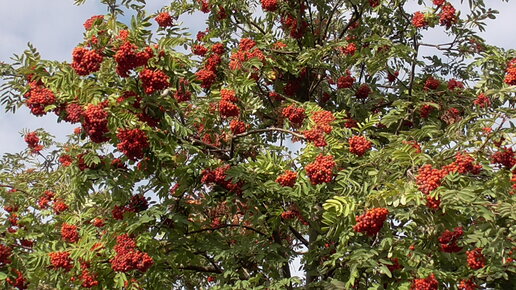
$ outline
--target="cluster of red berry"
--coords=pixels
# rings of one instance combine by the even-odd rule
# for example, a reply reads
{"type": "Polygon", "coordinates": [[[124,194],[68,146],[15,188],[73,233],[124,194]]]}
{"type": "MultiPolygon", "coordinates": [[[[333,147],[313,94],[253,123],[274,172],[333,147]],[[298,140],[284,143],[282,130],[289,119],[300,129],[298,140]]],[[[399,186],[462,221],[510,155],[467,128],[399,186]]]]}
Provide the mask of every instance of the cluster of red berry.
{"type": "Polygon", "coordinates": [[[237,135],[246,132],[246,130],[247,126],[245,122],[235,119],[233,119],[230,123],[230,129],[233,135],[237,135]]]}
{"type": "Polygon", "coordinates": [[[61,199],[57,199],[54,201],[53,208],[54,213],[58,215],[59,214],[65,211],[69,208],[67,204],[62,200],[61,199]]]}
{"type": "Polygon", "coordinates": [[[360,99],[366,99],[372,92],[371,88],[366,84],[361,84],[357,90],[355,94],[356,97],[360,99]]]}
{"type": "Polygon", "coordinates": [[[219,111],[221,116],[224,117],[238,117],[240,113],[240,108],[234,103],[238,102],[238,99],[234,91],[229,89],[221,89],[220,93],[221,95],[221,99],[219,103],[219,111]]]}
{"type": "Polygon", "coordinates": [[[12,253],[12,249],[6,245],[0,244],[0,266],[4,266],[11,263],[12,262],[10,258],[12,253]]]}
{"type": "Polygon", "coordinates": [[[351,153],[356,155],[359,156],[363,156],[366,152],[372,148],[372,144],[366,137],[362,136],[354,136],[350,138],[349,137],[348,143],[349,141],[349,149],[351,153]]]}
{"type": "Polygon", "coordinates": [[[204,45],[198,44],[197,44],[192,47],[192,51],[194,55],[203,56],[208,52],[208,47],[207,49],[204,45]]]}
{"type": "Polygon", "coordinates": [[[299,39],[303,37],[305,33],[308,26],[308,25],[307,21],[301,18],[301,19],[291,14],[289,14],[281,18],[281,22],[289,32],[290,36],[295,39],[299,39]]]}
{"type": "Polygon", "coordinates": [[[159,27],[168,27],[173,25],[173,23],[171,15],[167,12],[161,12],[155,17],[155,21],[158,23],[159,27]]]}
{"type": "Polygon", "coordinates": [[[485,94],[482,93],[476,97],[478,98],[474,100],[473,103],[478,106],[482,108],[485,108],[490,106],[491,104],[490,98],[485,95],[485,94]]]}
{"type": "Polygon", "coordinates": [[[469,173],[474,174],[479,174],[482,168],[481,164],[475,164],[475,159],[471,155],[458,152],[455,157],[455,161],[450,164],[443,167],[443,169],[447,174],[457,172],[461,174],[465,174],[469,173]]]}
{"type": "Polygon", "coordinates": [[[286,170],[283,174],[277,177],[276,182],[285,187],[292,187],[295,185],[297,178],[297,173],[293,171],[289,170],[286,170]]]}
{"type": "Polygon", "coordinates": [[[243,63],[252,59],[257,59],[263,62],[266,58],[262,50],[256,47],[256,43],[254,40],[247,38],[241,38],[239,45],[239,49],[230,56],[229,68],[232,70],[242,69],[243,63]]]}
{"type": "Polygon", "coordinates": [[[458,18],[456,14],[456,10],[450,3],[446,3],[441,9],[440,17],[439,22],[440,20],[440,25],[445,26],[447,27],[445,28],[450,28],[453,24],[457,22],[458,18]]]}
{"type": "Polygon", "coordinates": [[[93,105],[95,104],[89,104],[86,109],[84,113],[84,119],[82,125],[84,130],[88,135],[92,141],[96,143],[100,143],[108,141],[110,139],[105,134],[109,132],[108,125],[108,112],[104,110],[105,104],[93,105]]]}
{"type": "Polygon", "coordinates": [[[36,132],[30,132],[25,135],[24,139],[28,146],[31,150],[33,153],[41,151],[43,149],[43,145],[39,144],[40,140],[40,138],[38,137],[36,132]]]}
{"type": "Polygon", "coordinates": [[[317,156],[315,161],[305,166],[305,169],[310,180],[313,185],[324,183],[328,183],[332,181],[333,177],[333,170],[336,165],[333,155],[328,155],[326,156],[321,153],[317,156]]]}
{"type": "Polygon", "coordinates": [[[14,273],[15,272],[17,276],[14,280],[9,277],[5,279],[9,284],[15,288],[20,289],[27,289],[28,287],[27,279],[24,277],[22,272],[16,269],[14,269],[14,273]]]}
{"type": "Polygon", "coordinates": [[[461,227],[456,227],[453,231],[445,230],[438,239],[441,249],[443,252],[452,253],[458,252],[462,250],[462,248],[457,245],[458,240],[461,238],[464,233],[463,228],[461,227]]]}
{"type": "Polygon", "coordinates": [[[439,284],[439,283],[434,274],[432,274],[425,278],[423,278],[415,279],[412,284],[411,286],[411,290],[438,290],[439,284]]]}
{"type": "Polygon", "coordinates": [[[213,170],[209,169],[202,170],[202,177],[201,182],[205,184],[215,183],[223,188],[232,192],[240,193],[242,184],[233,182],[232,178],[228,178],[226,172],[230,169],[230,165],[224,165],[213,170]]]}
{"type": "Polygon", "coordinates": [[[179,81],[179,84],[177,90],[174,95],[175,100],[180,103],[183,102],[190,101],[192,93],[188,90],[187,89],[188,84],[189,86],[189,81],[185,79],[181,78],[179,81]]]}
{"type": "Polygon", "coordinates": [[[64,241],[72,243],[74,243],[78,242],[80,238],[78,228],[77,226],[66,223],[63,223],[62,227],[61,228],[61,235],[64,241]]]}
{"type": "Polygon", "coordinates": [[[49,89],[45,87],[42,83],[38,82],[29,82],[30,90],[23,96],[27,99],[26,102],[27,107],[31,110],[31,113],[37,116],[41,116],[46,114],[45,109],[46,106],[52,105],[56,103],[56,98],[53,92],[49,89]]]}
{"type": "Polygon", "coordinates": [[[310,142],[314,142],[312,143],[317,147],[323,147],[327,146],[327,142],[326,141],[324,132],[320,129],[316,127],[310,130],[305,130],[303,133],[304,137],[310,142]]]}
{"type": "Polygon", "coordinates": [[[272,12],[276,11],[278,8],[278,0],[261,0],[262,9],[265,11],[272,12]]]}
{"type": "Polygon", "coordinates": [[[506,73],[507,73],[504,80],[506,84],[511,85],[516,85],[516,58],[510,61],[507,66],[506,73]]]}
{"type": "Polygon", "coordinates": [[[419,113],[422,119],[427,119],[432,112],[436,109],[435,107],[429,104],[425,104],[419,109],[419,113]]]}
{"type": "Polygon", "coordinates": [[[341,47],[340,50],[342,53],[350,56],[354,55],[357,49],[357,47],[355,43],[350,43],[345,47],[341,47]]]}
{"type": "Polygon", "coordinates": [[[475,284],[472,280],[473,279],[465,279],[461,281],[458,287],[459,290],[475,290],[479,288],[479,286],[475,284]]]}
{"type": "Polygon", "coordinates": [[[370,210],[360,216],[356,216],[356,224],[352,227],[356,232],[360,232],[365,233],[370,236],[374,236],[381,230],[389,212],[386,208],[374,208],[370,210]]]}
{"type": "Polygon", "coordinates": [[[103,55],[99,51],[95,50],[90,50],[86,48],[82,47],[77,47],[73,50],[72,57],[72,67],[78,75],[82,76],[86,76],[94,72],[97,72],[100,68],[101,64],[103,60],[103,55]]]}
{"type": "Polygon", "coordinates": [[[427,90],[434,90],[438,89],[441,83],[437,78],[436,80],[433,76],[429,76],[426,81],[425,84],[424,89],[427,90]]]}
{"type": "Polygon", "coordinates": [[[282,212],[281,217],[284,220],[290,220],[296,218],[304,225],[309,225],[308,221],[304,218],[300,211],[297,207],[292,207],[294,208],[282,212]]]}
{"type": "Polygon", "coordinates": [[[391,258],[392,265],[386,265],[389,270],[391,273],[395,271],[403,268],[403,265],[401,265],[398,258],[391,258]]]}
{"type": "Polygon", "coordinates": [[[79,277],[82,283],[81,284],[82,287],[87,288],[91,288],[96,286],[100,283],[99,282],[97,279],[97,275],[91,273],[89,269],[85,268],[84,268],[81,273],[80,277],[79,277]]]}
{"type": "Polygon", "coordinates": [[[346,88],[351,88],[353,85],[355,81],[355,78],[351,76],[351,72],[348,70],[346,70],[346,75],[344,76],[339,77],[337,81],[337,88],[341,89],[346,88]]]}
{"type": "Polygon", "coordinates": [[[316,124],[316,128],[320,129],[321,130],[327,134],[331,133],[333,128],[331,125],[332,122],[336,120],[332,112],[323,110],[319,111],[317,111],[313,113],[310,117],[311,120],[316,124]]]}
{"type": "Polygon", "coordinates": [[[423,28],[428,26],[429,24],[424,13],[418,11],[414,13],[412,17],[412,25],[417,28],[423,28]]]}
{"type": "Polygon", "coordinates": [[[137,129],[120,129],[117,134],[117,136],[120,141],[117,145],[117,149],[124,153],[129,159],[134,160],[142,159],[144,156],[144,151],[148,149],[150,145],[149,146],[148,138],[145,132],[140,129],[136,128],[137,129]]]}
{"type": "Polygon", "coordinates": [[[142,272],[146,272],[154,263],[153,259],[147,253],[137,250],[136,243],[128,234],[123,234],[117,237],[117,242],[114,248],[116,253],[115,257],[110,260],[113,270],[119,272],[126,272],[137,269],[142,272]]]}
{"type": "Polygon", "coordinates": [[[129,71],[141,66],[145,66],[148,62],[150,58],[154,56],[152,49],[148,47],[141,51],[138,51],[138,46],[127,41],[118,48],[114,56],[114,59],[117,64],[116,70],[117,74],[123,77],[129,77],[129,71]]]}
{"type": "Polygon", "coordinates": [[[86,31],[87,29],[87,31],[91,30],[91,29],[98,19],[99,20],[103,20],[104,18],[104,16],[102,15],[95,15],[86,20],[83,25],[86,31]]]}
{"type": "Polygon", "coordinates": [[[42,196],[40,198],[38,202],[38,205],[40,209],[45,209],[47,208],[49,203],[54,199],[55,195],[55,193],[49,190],[46,190],[42,196]]]}
{"type": "Polygon", "coordinates": [[[161,70],[157,69],[153,70],[146,68],[140,72],[139,77],[142,82],[142,85],[144,89],[146,94],[152,94],[157,91],[162,90],[170,86],[169,77],[166,73],[161,70]]]}
{"type": "Polygon", "coordinates": [[[496,164],[502,165],[507,169],[511,169],[514,165],[515,167],[516,163],[515,153],[512,148],[510,148],[504,147],[506,148],[501,148],[503,149],[499,151],[494,153],[491,158],[491,163],[496,164]]]}
{"type": "Polygon", "coordinates": [[[453,78],[449,80],[447,86],[448,86],[448,90],[453,91],[457,89],[464,89],[464,84],[461,82],[453,78]]]}
{"type": "Polygon", "coordinates": [[[428,195],[432,191],[436,189],[440,186],[442,181],[447,175],[446,171],[434,168],[429,164],[427,164],[418,169],[418,174],[416,177],[416,182],[420,191],[426,195],[428,195]]]}
{"type": "Polygon", "coordinates": [[[476,248],[476,249],[469,251],[466,252],[467,256],[467,262],[469,267],[474,270],[480,269],[486,266],[486,259],[482,253],[482,248],[476,248]]]}
{"type": "Polygon", "coordinates": [[[62,269],[66,271],[66,272],[70,271],[73,267],[73,262],[70,256],[70,252],[61,251],[63,252],[53,252],[49,253],[50,261],[52,265],[52,268],[56,269],[62,269]]]}
{"type": "Polygon", "coordinates": [[[294,104],[292,104],[287,107],[285,107],[282,111],[282,116],[289,119],[289,120],[292,124],[295,127],[300,127],[306,117],[305,110],[304,108],[298,107],[294,104]]]}
{"type": "Polygon", "coordinates": [[[119,220],[123,220],[124,217],[124,213],[128,212],[132,212],[137,213],[145,210],[148,209],[148,202],[144,195],[137,194],[137,195],[132,196],[128,204],[122,206],[116,205],[114,207],[112,211],[112,215],[114,219],[119,220]]]}
{"type": "Polygon", "coordinates": [[[69,122],[73,123],[77,123],[81,122],[82,116],[84,115],[85,111],[82,105],[75,103],[69,103],[66,107],[65,109],[66,115],[64,119],[69,122]]]}
{"type": "Polygon", "coordinates": [[[97,217],[95,218],[91,221],[91,224],[96,227],[100,228],[105,226],[105,220],[101,218],[97,217]]]}

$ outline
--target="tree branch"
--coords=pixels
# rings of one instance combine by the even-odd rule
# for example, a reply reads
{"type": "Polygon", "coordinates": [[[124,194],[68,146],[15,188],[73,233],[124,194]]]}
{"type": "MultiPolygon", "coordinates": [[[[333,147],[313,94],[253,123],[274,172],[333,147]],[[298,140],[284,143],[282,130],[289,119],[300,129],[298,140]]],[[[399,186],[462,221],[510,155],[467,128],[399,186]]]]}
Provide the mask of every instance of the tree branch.
{"type": "Polygon", "coordinates": [[[238,134],[233,136],[234,138],[238,138],[253,134],[259,133],[272,132],[276,132],[274,131],[280,132],[287,133],[299,138],[304,139],[306,139],[304,135],[285,129],[273,127],[269,128],[263,129],[259,129],[248,131],[244,133],[238,134]]]}

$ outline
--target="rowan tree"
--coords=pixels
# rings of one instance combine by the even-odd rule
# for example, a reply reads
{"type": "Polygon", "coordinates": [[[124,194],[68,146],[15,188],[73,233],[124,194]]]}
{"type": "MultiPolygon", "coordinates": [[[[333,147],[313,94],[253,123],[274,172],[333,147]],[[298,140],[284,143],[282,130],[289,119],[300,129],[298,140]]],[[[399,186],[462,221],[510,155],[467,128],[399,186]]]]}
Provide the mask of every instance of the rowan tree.
{"type": "Polygon", "coordinates": [[[32,45],[9,64],[0,64],[3,81],[1,103],[8,112],[25,105],[35,117],[56,113],[59,121],[78,124],[65,143],[58,143],[44,129],[30,128],[20,136],[28,143],[22,153],[5,155],[0,163],[0,198],[4,210],[0,218],[0,278],[6,286],[21,289],[79,288],[156,289],[163,287],[194,289],[438,289],[515,289],[516,212],[515,207],[516,178],[515,133],[516,51],[490,45],[479,35],[497,13],[482,0],[469,0],[459,13],[456,1],[360,0],[218,0],[172,1],[157,11],[147,11],[143,0],[100,0],[107,8],[106,14],[93,16],[84,23],[84,41],[71,51],[68,63],[43,59],[32,45]],[[205,22],[205,30],[191,33],[181,22],[192,14],[205,22]],[[423,36],[430,30],[440,31],[447,41],[432,44],[423,36]],[[422,47],[433,49],[433,55],[422,54],[422,47]]]}

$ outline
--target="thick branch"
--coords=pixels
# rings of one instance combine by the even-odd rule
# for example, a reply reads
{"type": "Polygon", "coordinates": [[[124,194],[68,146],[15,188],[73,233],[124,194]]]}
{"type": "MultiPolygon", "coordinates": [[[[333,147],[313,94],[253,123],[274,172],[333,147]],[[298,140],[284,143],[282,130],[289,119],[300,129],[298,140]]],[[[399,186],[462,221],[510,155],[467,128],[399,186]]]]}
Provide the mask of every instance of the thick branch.
{"type": "Polygon", "coordinates": [[[289,226],[290,231],[291,231],[296,238],[302,242],[304,246],[309,247],[309,243],[296,229],[291,226],[289,226]]]}

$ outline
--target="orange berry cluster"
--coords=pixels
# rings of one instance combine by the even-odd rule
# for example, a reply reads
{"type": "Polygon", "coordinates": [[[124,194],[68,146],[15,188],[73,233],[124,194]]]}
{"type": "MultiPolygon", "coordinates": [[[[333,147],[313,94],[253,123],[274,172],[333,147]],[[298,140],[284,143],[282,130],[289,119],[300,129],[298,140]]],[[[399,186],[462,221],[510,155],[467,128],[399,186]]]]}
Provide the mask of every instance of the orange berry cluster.
{"type": "Polygon", "coordinates": [[[439,283],[434,274],[432,274],[425,278],[423,278],[415,279],[412,284],[411,286],[411,290],[437,290],[439,285],[439,283]]]}
{"type": "Polygon", "coordinates": [[[418,174],[416,177],[416,182],[420,191],[426,195],[428,195],[432,191],[436,189],[440,186],[442,181],[447,174],[446,171],[434,168],[429,164],[423,166],[418,170],[418,174]]]}
{"type": "Polygon", "coordinates": [[[327,146],[327,143],[325,137],[324,132],[318,128],[312,128],[314,129],[304,131],[303,134],[307,141],[311,142],[317,147],[323,147],[327,146]]]}
{"type": "Polygon", "coordinates": [[[318,128],[327,134],[331,133],[332,132],[332,128],[331,123],[336,120],[332,112],[323,110],[321,111],[317,111],[313,113],[310,117],[310,119],[314,121],[316,125],[317,129],[318,128]]]}
{"type": "Polygon", "coordinates": [[[137,129],[120,129],[117,136],[120,141],[117,145],[117,149],[124,153],[129,159],[134,160],[142,159],[144,156],[144,151],[148,149],[149,145],[148,138],[145,132],[140,129],[136,128],[137,129]]]}
{"type": "Polygon", "coordinates": [[[146,94],[150,95],[157,91],[162,90],[170,86],[169,77],[166,73],[161,70],[156,69],[156,70],[147,69],[147,68],[140,72],[139,76],[146,94]]]}
{"type": "Polygon", "coordinates": [[[15,272],[17,276],[16,279],[6,278],[6,281],[15,288],[20,289],[26,289],[28,288],[28,284],[26,279],[24,277],[22,272],[16,269],[15,268],[15,272]]]}
{"type": "Polygon", "coordinates": [[[123,77],[129,77],[129,71],[141,66],[147,65],[149,59],[153,57],[154,55],[151,48],[147,47],[143,50],[138,52],[138,46],[127,41],[119,47],[114,56],[114,59],[117,64],[116,70],[117,74],[123,77]]]}
{"type": "Polygon", "coordinates": [[[444,252],[450,253],[459,252],[462,248],[457,245],[457,243],[459,239],[464,233],[463,228],[461,227],[456,227],[453,231],[445,230],[438,239],[439,243],[440,243],[441,249],[444,252]]]}
{"type": "Polygon", "coordinates": [[[235,119],[233,119],[230,123],[230,129],[232,133],[232,134],[237,135],[246,132],[246,123],[242,121],[235,119]]]}
{"type": "Polygon", "coordinates": [[[209,169],[202,170],[202,177],[201,182],[207,184],[214,183],[222,187],[227,190],[238,193],[241,193],[241,188],[242,184],[233,182],[231,178],[228,179],[226,172],[230,169],[230,165],[224,165],[213,170],[209,169]]]}
{"type": "Polygon", "coordinates": [[[475,290],[479,288],[479,286],[475,284],[472,280],[473,279],[465,279],[461,281],[458,287],[459,290],[475,290]]]}
{"type": "Polygon", "coordinates": [[[508,63],[506,71],[507,73],[504,80],[508,85],[516,85],[516,58],[514,59],[513,59],[508,63]]]}
{"type": "Polygon", "coordinates": [[[509,169],[513,167],[516,163],[515,153],[512,148],[510,148],[504,147],[506,148],[502,148],[502,150],[497,152],[492,155],[491,160],[492,163],[495,164],[503,165],[506,169],[509,169]]]}
{"type": "Polygon", "coordinates": [[[485,267],[486,263],[486,259],[482,253],[482,248],[476,248],[476,249],[469,251],[466,252],[467,256],[467,260],[468,266],[472,269],[476,270],[485,267]]]}
{"type": "Polygon", "coordinates": [[[368,210],[365,214],[356,217],[356,225],[352,228],[357,232],[365,232],[367,235],[372,236],[376,235],[380,231],[383,226],[383,224],[387,218],[389,211],[385,208],[375,208],[368,210]]]}
{"type": "Polygon", "coordinates": [[[93,104],[89,104],[86,109],[84,113],[84,119],[82,125],[86,133],[94,143],[100,143],[108,141],[110,138],[105,135],[109,132],[108,125],[108,112],[104,110],[104,104],[95,105],[93,104]]]}
{"type": "Polygon", "coordinates": [[[305,166],[305,169],[310,180],[313,185],[324,183],[330,183],[333,177],[333,170],[336,165],[333,155],[324,156],[322,153],[317,156],[315,161],[305,166]]]}
{"type": "Polygon", "coordinates": [[[158,14],[158,15],[155,19],[156,22],[158,23],[159,27],[165,27],[172,26],[173,24],[171,15],[167,12],[162,12],[158,14]]]}
{"type": "Polygon", "coordinates": [[[10,258],[12,253],[12,249],[10,247],[0,244],[0,266],[4,266],[11,263],[11,259],[10,258]]]}
{"type": "Polygon", "coordinates": [[[363,156],[366,152],[372,148],[372,143],[363,136],[353,136],[348,140],[350,148],[350,152],[358,156],[363,156]]]}
{"type": "Polygon", "coordinates": [[[27,107],[31,110],[31,113],[37,116],[41,116],[46,114],[45,107],[56,103],[56,98],[53,92],[47,88],[42,85],[44,84],[35,82],[29,83],[30,89],[24,96],[27,99],[26,102],[27,107]]]}
{"type": "Polygon", "coordinates": [[[351,72],[348,70],[347,69],[346,74],[347,75],[339,77],[337,81],[337,88],[341,89],[346,88],[350,88],[352,87],[354,82],[355,82],[355,78],[351,76],[351,72]]]}
{"type": "Polygon", "coordinates": [[[117,242],[114,248],[116,253],[115,257],[110,260],[111,264],[113,270],[117,272],[126,272],[137,269],[142,272],[146,272],[154,263],[153,259],[147,253],[137,250],[136,243],[128,234],[123,234],[117,237],[117,242]]]}
{"type": "Polygon", "coordinates": [[[240,108],[234,103],[238,102],[238,98],[236,96],[234,91],[229,89],[223,89],[220,91],[221,97],[221,99],[219,103],[219,111],[221,116],[224,117],[235,117],[239,116],[240,112],[240,108]]]}
{"type": "Polygon", "coordinates": [[[31,133],[26,134],[24,138],[25,141],[32,152],[38,152],[42,150],[44,146],[39,144],[40,140],[36,132],[29,132],[31,133]]]}
{"type": "Polygon", "coordinates": [[[277,10],[278,8],[278,0],[261,0],[261,4],[264,11],[273,12],[277,10]]]}
{"type": "Polygon", "coordinates": [[[306,109],[304,109],[293,104],[292,104],[282,110],[282,115],[286,118],[288,118],[291,123],[295,126],[300,126],[303,122],[306,117],[305,110],[306,109]]]}
{"type": "Polygon", "coordinates": [[[65,223],[64,222],[61,228],[61,235],[64,241],[72,243],[74,243],[78,242],[80,238],[77,226],[65,223]]]}
{"type": "Polygon", "coordinates": [[[286,170],[283,174],[277,177],[276,182],[285,187],[292,187],[295,185],[297,178],[297,173],[293,171],[289,170],[286,170]]]}
{"type": "Polygon", "coordinates": [[[67,272],[71,270],[73,267],[72,259],[70,257],[70,253],[68,252],[51,252],[53,253],[49,253],[50,261],[54,269],[63,269],[67,272]]]}
{"type": "Polygon", "coordinates": [[[472,156],[458,152],[456,155],[456,160],[450,164],[443,167],[443,170],[448,174],[453,172],[457,172],[461,174],[465,174],[469,173],[474,174],[478,174],[482,168],[483,167],[479,164],[474,164],[475,159],[472,156]]]}
{"type": "Polygon", "coordinates": [[[95,50],[90,50],[86,48],[82,47],[77,47],[73,50],[72,57],[73,55],[73,60],[71,65],[77,74],[81,76],[86,76],[94,72],[98,71],[103,60],[103,57],[101,53],[95,50]]]}

